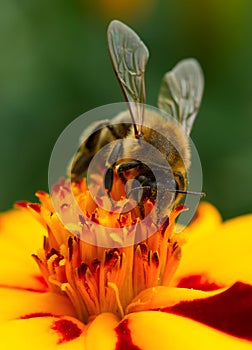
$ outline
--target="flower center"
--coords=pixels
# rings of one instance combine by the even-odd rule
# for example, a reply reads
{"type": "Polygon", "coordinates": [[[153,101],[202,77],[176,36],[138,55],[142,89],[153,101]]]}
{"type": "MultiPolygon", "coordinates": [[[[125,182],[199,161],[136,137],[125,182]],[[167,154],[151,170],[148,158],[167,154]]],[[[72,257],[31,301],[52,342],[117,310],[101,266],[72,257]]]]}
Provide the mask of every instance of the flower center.
{"type": "MultiPolygon", "coordinates": [[[[48,234],[44,239],[43,248],[33,255],[51,291],[66,295],[70,299],[76,310],[77,317],[84,322],[88,322],[89,318],[104,312],[111,312],[121,318],[130,311],[130,305],[141,291],[160,285],[168,286],[179,263],[181,252],[178,236],[174,232],[176,216],[185,209],[182,205],[176,207],[161,223],[153,235],[148,235],[150,228],[150,222],[142,222],[138,225],[137,209],[126,212],[122,215],[117,212],[107,212],[96,204],[91,196],[84,179],[82,181],[69,185],[66,181],[62,181],[54,187],[54,206],[57,201],[57,211],[60,216],[68,219],[67,226],[61,222],[52,204],[52,198],[46,193],[38,191],[37,195],[41,201],[41,205],[25,204],[28,209],[36,212],[40,219],[47,229],[48,234]],[[145,237],[142,241],[124,247],[118,236],[111,235],[118,245],[112,248],[91,244],[82,239],[82,234],[100,236],[104,234],[104,227],[119,228],[126,234],[134,238],[140,232],[140,236],[145,237]],[[76,200],[84,215],[79,218],[79,222],[74,224],[70,231],[70,221],[74,210],[68,199],[70,185],[76,200]]],[[[150,210],[153,205],[148,199],[145,203],[146,210],[150,210]]]]}

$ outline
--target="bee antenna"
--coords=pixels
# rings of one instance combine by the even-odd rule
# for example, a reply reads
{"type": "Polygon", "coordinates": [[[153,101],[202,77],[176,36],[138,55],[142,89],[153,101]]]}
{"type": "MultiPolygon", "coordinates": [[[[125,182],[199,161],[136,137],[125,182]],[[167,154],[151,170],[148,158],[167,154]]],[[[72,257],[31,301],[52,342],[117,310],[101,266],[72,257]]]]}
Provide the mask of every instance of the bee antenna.
{"type": "Polygon", "coordinates": [[[202,198],[206,197],[206,194],[204,192],[200,192],[190,191],[185,190],[173,189],[175,190],[171,189],[168,189],[169,192],[177,193],[186,194],[198,196],[200,196],[200,198],[202,198]]]}
{"type": "MultiPolygon", "coordinates": [[[[187,194],[196,196],[200,196],[200,198],[202,198],[206,197],[206,194],[203,192],[199,192],[183,190],[175,189],[167,189],[168,192],[176,193],[187,194]]],[[[142,190],[148,188],[149,190],[150,186],[139,186],[132,189],[127,193],[127,195],[128,199],[130,195],[136,190],[142,190]]]]}

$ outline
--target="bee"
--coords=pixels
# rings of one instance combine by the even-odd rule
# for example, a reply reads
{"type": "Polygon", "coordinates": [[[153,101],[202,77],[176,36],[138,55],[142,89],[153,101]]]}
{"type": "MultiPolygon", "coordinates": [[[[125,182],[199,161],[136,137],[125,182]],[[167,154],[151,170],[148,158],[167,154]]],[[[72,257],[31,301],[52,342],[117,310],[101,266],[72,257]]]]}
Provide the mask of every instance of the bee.
{"type": "Polygon", "coordinates": [[[128,191],[128,195],[135,194],[138,200],[141,217],[145,217],[144,203],[147,198],[156,202],[158,189],[161,194],[161,202],[164,207],[171,207],[179,201],[185,193],[196,194],[187,190],[187,174],[190,164],[189,136],[202,99],[204,80],[202,70],[198,62],[194,59],[186,59],[181,61],[170,71],[165,74],[162,81],[158,101],[158,106],[162,113],[146,108],[145,79],[144,81],[145,69],[149,55],[148,49],[135,32],[130,28],[118,20],[114,20],[109,25],[107,34],[108,48],[113,68],[128,106],[128,111],[122,113],[110,120],[101,120],[90,125],[83,135],[79,149],[73,159],[70,170],[71,181],[76,181],[85,176],[92,158],[104,145],[111,145],[106,154],[106,170],[104,178],[104,186],[109,197],[111,197],[115,176],[119,177],[125,185],[131,179],[131,186],[128,191]],[[146,143],[150,146],[146,152],[146,143]],[[162,155],[157,156],[156,150],[162,155]],[[141,160],[145,155],[145,161],[141,160]]]}

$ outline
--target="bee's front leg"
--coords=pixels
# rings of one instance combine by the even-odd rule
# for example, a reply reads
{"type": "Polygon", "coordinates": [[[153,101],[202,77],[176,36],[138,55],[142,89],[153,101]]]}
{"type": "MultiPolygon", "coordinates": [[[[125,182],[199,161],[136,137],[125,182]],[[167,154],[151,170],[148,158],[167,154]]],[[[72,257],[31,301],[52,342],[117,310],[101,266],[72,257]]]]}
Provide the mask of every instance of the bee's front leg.
{"type": "Polygon", "coordinates": [[[140,161],[134,160],[120,164],[117,170],[117,172],[121,179],[126,183],[127,177],[125,173],[134,169],[138,169],[137,170],[139,174],[133,177],[133,182],[131,182],[130,186],[127,191],[127,198],[132,197],[137,203],[140,214],[142,220],[146,216],[144,203],[147,198],[155,201],[156,195],[156,183],[153,178],[153,174],[150,172],[148,167],[140,161]]]}
{"type": "Polygon", "coordinates": [[[106,162],[107,171],[106,171],[104,179],[104,186],[107,191],[109,197],[112,190],[114,177],[114,169],[117,161],[120,157],[120,155],[122,151],[123,145],[122,146],[122,141],[118,141],[116,144],[116,145],[112,150],[106,162]]]}

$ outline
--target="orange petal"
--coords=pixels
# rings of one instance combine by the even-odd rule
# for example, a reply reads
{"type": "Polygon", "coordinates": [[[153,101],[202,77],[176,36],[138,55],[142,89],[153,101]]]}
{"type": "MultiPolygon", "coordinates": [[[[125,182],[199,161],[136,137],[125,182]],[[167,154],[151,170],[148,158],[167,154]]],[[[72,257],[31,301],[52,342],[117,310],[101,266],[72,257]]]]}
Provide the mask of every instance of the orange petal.
{"type": "Polygon", "coordinates": [[[4,288],[0,288],[0,322],[9,320],[18,319],[37,317],[40,315],[52,315],[57,316],[61,315],[76,316],[74,309],[71,303],[68,298],[63,295],[56,294],[52,293],[41,293],[28,291],[24,290],[20,290],[4,288]]]}
{"type": "Polygon", "coordinates": [[[185,349],[190,350],[204,349],[205,350],[221,349],[238,350],[246,350],[251,349],[251,342],[236,338],[194,321],[182,317],[156,311],[147,311],[130,314],[115,328],[118,338],[116,350],[121,350],[125,349],[125,345],[131,344],[130,349],[141,350],[139,349],[150,350],[157,349],[164,350],[168,349],[177,350],[185,349]]]}
{"type": "Polygon", "coordinates": [[[37,267],[32,258],[31,254],[36,252],[38,247],[42,246],[43,236],[46,232],[42,225],[35,220],[30,214],[24,211],[12,210],[0,215],[0,286],[18,286],[19,288],[39,290],[46,290],[46,286],[42,279],[37,267]]]}
{"type": "Polygon", "coordinates": [[[24,319],[14,320],[7,322],[1,323],[0,328],[0,348],[7,350],[17,349],[34,350],[32,349],[41,350],[50,350],[58,348],[63,350],[81,349],[85,349],[84,342],[84,336],[85,326],[79,321],[73,318],[67,317],[49,317],[36,317],[24,319]]]}

